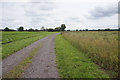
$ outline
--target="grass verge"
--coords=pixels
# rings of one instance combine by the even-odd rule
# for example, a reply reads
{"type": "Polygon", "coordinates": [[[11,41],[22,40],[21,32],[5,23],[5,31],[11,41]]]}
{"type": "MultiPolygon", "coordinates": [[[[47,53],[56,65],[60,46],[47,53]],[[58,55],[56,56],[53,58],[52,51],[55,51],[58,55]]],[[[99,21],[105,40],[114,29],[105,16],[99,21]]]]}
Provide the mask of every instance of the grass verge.
{"type": "MultiPolygon", "coordinates": [[[[13,53],[25,47],[38,40],[42,38],[51,34],[52,34],[54,33],[46,32],[40,32],[38,36],[34,37],[30,37],[30,38],[18,40],[7,44],[3,44],[2,47],[2,57],[3,59],[7,57],[13,53]]],[[[28,32],[28,34],[29,34],[29,33],[28,32]]]]}
{"type": "Polygon", "coordinates": [[[24,71],[30,64],[31,63],[32,63],[31,59],[32,59],[35,54],[36,54],[38,50],[42,45],[41,43],[40,45],[35,48],[27,57],[28,58],[26,58],[16,66],[4,76],[2,77],[5,78],[19,78],[24,71]]]}
{"type": "Polygon", "coordinates": [[[59,35],[58,35],[55,40],[55,45],[56,57],[56,61],[60,77],[63,78],[109,78],[109,77],[105,72],[100,69],[99,68],[96,64],[94,64],[90,58],[89,59],[87,55],[80,52],[79,51],[79,50],[72,46],[68,41],[63,38],[63,36],[59,35]]]}

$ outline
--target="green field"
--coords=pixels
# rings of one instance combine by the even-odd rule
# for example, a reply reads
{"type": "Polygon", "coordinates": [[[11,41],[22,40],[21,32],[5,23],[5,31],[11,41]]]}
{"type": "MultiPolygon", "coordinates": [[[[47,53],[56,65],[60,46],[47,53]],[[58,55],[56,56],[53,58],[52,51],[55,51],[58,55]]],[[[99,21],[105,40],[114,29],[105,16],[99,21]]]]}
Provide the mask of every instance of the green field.
{"type": "Polygon", "coordinates": [[[53,32],[2,32],[2,58],[5,58],[15,52],[23,48],[36,41],[42,38],[51,34],[53,34],[53,32]]]}
{"type": "Polygon", "coordinates": [[[109,78],[109,77],[105,72],[100,69],[99,68],[96,64],[94,64],[90,58],[85,54],[81,52],[76,48],[70,44],[67,40],[65,40],[63,36],[59,35],[56,37],[55,44],[56,58],[57,66],[60,77],[65,78],[109,78]]]}
{"type": "MultiPolygon", "coordinates": [[[[62,34],[66,40],[67,40],[81,52],[88,55],[91,60],[98,65],[103,69],[108,71],[109,74],[113,77],[117,76],[118,68],[118,32],[116,31],[84,31],[82,32],[63,32],[62,34]]],[[[79,54],[78,55],[79,57],[79,54]]]]}

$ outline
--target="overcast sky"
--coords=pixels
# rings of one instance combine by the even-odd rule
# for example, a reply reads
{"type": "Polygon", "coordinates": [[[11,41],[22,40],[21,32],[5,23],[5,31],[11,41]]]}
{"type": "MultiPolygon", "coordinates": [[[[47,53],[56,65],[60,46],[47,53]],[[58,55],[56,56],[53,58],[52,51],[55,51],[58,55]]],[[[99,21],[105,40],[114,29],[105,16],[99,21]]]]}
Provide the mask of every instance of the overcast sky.
{"type": "Polygon", "coordinates": [[[114,28],[118,28],[118,1],[120,0],[1,0],[0,3],[0,26],[1,28],[8,27],[12,29],[15,29],[19,27],[19,26],[23,26],[27,29],[32,28],[36,29],[40,29],[43,25],[46,28],[53,28],[58,27],[62,24],[66,24],[68,30],[69,29],[95,29],[114,28]]]}

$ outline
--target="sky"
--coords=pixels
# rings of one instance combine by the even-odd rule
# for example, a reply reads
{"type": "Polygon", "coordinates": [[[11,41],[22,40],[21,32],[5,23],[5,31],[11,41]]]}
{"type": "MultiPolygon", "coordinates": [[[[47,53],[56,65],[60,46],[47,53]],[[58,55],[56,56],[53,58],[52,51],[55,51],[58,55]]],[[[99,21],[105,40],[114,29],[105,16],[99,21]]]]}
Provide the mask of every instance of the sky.
{"type": "Polygon", "coordinates": [[[120,0],[0,0],[0,28],[4,29],[2,28],[8,27],[12,29],[16,29],[20,26],[22,26],[26,29],[32,28],[35,29],[41,29],[42,25],[43,26],[46,28],[52,28],[59,27],[62,25],[60,24],[65,24],[67,28],[66,27],[66,31],[68,29],[74,30],[75,29],[102,29],[109,28],[114,29],[118,28],[118,1],[120,0]]]}

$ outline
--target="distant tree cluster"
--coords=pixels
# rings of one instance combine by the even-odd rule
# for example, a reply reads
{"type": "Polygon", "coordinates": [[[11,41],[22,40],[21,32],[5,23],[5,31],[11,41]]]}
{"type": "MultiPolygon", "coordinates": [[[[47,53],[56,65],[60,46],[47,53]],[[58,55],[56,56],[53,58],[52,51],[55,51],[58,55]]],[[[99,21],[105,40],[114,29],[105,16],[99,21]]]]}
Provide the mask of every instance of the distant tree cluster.
{"type": "Polygon", "coordinates": [[[65,31],[66,25],[65,24],[61,24],[61,27],[57,27],[54,29],[51,28],[47,29],[45,30],[49,32],[58,31],[65,31]]]}
{"type": "Polygon", "coordinates": [[[21,26],[16,30],[20,31],[24,31],[24,27],[22,26],[21,26]]]}
{"type": "Polygon", "coordinates": [[[3,31],[15,31],[17,30],[11,29],[10,29],[7,27],[2,30],[3,31]]]}

